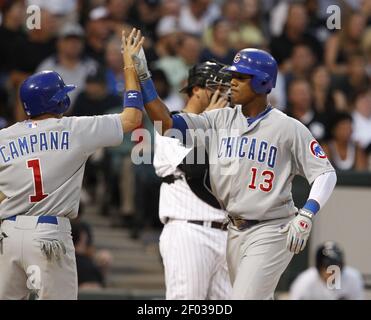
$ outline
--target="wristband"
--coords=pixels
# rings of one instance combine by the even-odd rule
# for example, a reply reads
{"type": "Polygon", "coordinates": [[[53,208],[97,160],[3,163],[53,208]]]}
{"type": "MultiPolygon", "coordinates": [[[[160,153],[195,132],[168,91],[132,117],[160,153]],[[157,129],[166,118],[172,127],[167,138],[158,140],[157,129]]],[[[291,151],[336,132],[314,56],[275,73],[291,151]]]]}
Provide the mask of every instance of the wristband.
{"type": "Polygon", "coordinates": [[[144,109],[143,102],[142,92],[135,90],[128,90],[130,91],[125,91],[124,96],[124,108],[130,107],[142,110],[144,109]]]}
{"type": "Polygon", "coordinates": [[[318,202],[312,199],[308,199],[304,206],[303,205],[303,209],[305,209],[315,214],[320,210],[320,206],[318,202]]]}
{"type": "Polygon", "coordinates": [[[143,94],[143,103],[145,104],[149,103],[158,98],[158,95],[153,82],[151,78],[148,79],[140,83],[142,92],[143,94]]]}

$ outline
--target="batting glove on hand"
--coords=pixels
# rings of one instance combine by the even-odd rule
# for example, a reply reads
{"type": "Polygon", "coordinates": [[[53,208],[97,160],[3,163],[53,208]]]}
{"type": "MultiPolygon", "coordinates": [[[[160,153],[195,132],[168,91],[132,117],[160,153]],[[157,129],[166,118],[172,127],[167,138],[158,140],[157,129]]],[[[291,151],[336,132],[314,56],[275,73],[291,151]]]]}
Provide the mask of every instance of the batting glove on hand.
{"type": "Polygon", "coordinates": [[[139,80],[142,82],[150,78],[151,76],[151,74],[149,70],[145,54],[143,48],[142,46],[137,54],[132,55],[136,71],[138,75],[139,80]]]}
{"type": "Polygon", "coordinates": [[[305,248],[312,226],[312,218],[313,214],[300,208],[298,215],[293,219],[284,227],[279,231],[281,234],[288,233],[287,239],[287,243],[286,245],[288,250],[297,254],[305,248]]]}

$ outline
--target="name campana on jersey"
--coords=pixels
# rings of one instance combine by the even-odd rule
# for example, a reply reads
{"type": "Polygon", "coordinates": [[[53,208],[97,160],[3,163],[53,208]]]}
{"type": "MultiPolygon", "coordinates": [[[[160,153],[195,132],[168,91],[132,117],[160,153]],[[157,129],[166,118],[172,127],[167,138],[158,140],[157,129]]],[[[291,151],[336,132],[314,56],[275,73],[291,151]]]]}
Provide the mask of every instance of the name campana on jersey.
{"type": "Polygon", "coordinates": [[[0,159],[5,163],[25,155],[28,155],[33,153],[38,152],[53,150],[57,151],[60,150],[68,150],[70,145],[70,132],[66,131],[61,132],[55,131],[54,132],[50,131],[51,132],[41,132],[37,134],[34,134],[17,138],[17,139],[9,141],[6,145],[0,145],[0,159]]]}

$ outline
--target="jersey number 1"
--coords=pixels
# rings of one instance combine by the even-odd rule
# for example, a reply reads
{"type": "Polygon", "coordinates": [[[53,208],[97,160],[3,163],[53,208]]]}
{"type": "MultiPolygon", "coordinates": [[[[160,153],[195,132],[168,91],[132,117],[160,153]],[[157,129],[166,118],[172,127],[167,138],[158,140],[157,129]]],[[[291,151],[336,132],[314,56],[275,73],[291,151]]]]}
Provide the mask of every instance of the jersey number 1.
{"type": "Polygon", "coordinates": [[[40,201],[47,197],[49,195],[44,193],[43,188],[42,175],[40,165],[40,160],[38,159],[34,159],[32,160],[28,160],[27,163],[28,168],[32,169],[33,173],[35,194],[29,196],[29,199],[31,203],[35,203],[40,201]]]}

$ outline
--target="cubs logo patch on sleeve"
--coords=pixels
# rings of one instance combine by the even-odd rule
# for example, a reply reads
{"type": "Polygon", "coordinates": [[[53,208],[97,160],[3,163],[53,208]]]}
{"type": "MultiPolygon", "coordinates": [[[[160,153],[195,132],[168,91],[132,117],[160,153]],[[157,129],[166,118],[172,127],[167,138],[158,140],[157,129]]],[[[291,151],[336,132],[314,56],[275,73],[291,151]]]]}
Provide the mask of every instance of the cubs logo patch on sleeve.
{"type": "Polygon", "coordinates": [[[324,151],[320,145],[316,140],[312,140],[310,144],[310,150],[313,155],[317,158],[323,159],[327,158],[327,156],[324,151]]]}

